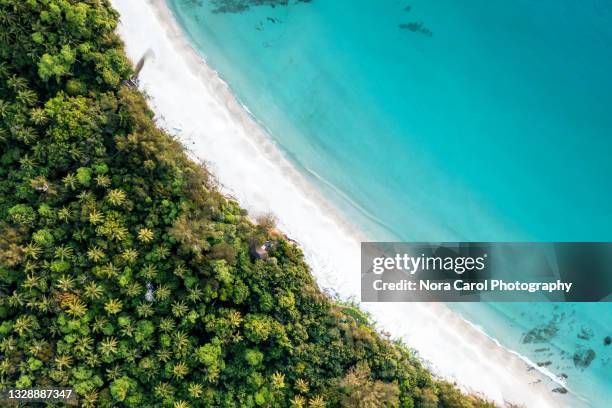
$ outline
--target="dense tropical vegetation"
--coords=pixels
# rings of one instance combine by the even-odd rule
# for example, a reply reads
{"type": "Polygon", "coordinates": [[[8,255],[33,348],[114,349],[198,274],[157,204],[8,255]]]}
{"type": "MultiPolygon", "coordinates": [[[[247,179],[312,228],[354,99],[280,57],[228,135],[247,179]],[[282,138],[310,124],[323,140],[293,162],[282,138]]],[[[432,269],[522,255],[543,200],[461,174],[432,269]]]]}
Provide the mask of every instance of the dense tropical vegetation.
{"type": "Polygon", "coordinates": [[[318,289],[298,248],[273,231],[268,222],[253,223],[239,206],[219,193],[204,168],[188,159],[179,143],[155,126],[142,94],[122,84],[133,72],[115,33],[118,16],[105,0],[0,0],[0,387],[73,387],[83,406],[176,407],[377,407],[381,406],[472,407],[490,406],[485,401],[462,394],[450,384],[435,380],[409,351],[379,335],[358,308],[334,302],[318,289]],[[254,257],[251,249],[269,241],[267,257],[254,257]]]}

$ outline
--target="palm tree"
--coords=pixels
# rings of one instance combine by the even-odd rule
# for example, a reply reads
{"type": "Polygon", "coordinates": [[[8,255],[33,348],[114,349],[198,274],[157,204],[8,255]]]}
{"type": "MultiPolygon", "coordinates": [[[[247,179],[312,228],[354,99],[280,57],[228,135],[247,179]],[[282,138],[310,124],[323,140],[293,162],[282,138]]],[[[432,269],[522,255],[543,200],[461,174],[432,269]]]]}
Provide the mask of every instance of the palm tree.
{"type": "Polygon", "coordinates": [[[187,269],[181,261],[174,269],[173,272],[176,276],[183,278],[188,270],[187,269]]]}
{"type": "Polygon", "coordinates": [[[130,297],[136,297],[140,295],[142,293],[143,289],[142,285],[139,282],[135,281],[130,283],[129,283],[126,290],[126,295],[130,297]]]}
{"type": "Polygon", "coordinates": [[[111,185],[111,180],[108,176],[104,175],[97,175],[95,178],[96,184],[101,187],[105,188],[111,185]]]}
{"type": "Polygon", "coordinates": [[[84,154],[82,150],[79,146],[72,144],[73,145],[69,145],[67,152],[72,161],[78,161],[83,158],[84,154]]]}
{"type": "Polygon", "coordinates": [[[169,384],[164,382],[161,382],[154,387],[154,392],[156,396],[163,400],[168,399],[172,397],[174,393],[174,391],[173,387],[169,384]]]}
{"type": "Polygon", "coordinates": [[[104,308],[107,313],[113,315],[118,313],[121,312],[123,305],[121,300],[117,299],[110,299],[105,303],[104,308]]]}
{"type": "Polygon", "coordinates": [[[133,337],[133,333],[135,329],[133,324],[131,320],[128,320],[126,324],[122,325],[120,332],[123,338],[124,337],[133,337]]]}
{"type": "MultiPolygon", "coordinates": [[[[4,79],[8,77],[9,75],[9,71],[8,64],[4,62],[0,62],[0,78],[4,79]]],[[[0,10],[0,22],[5,23],[7,23],[7,27],[9,18],[5,10],[0,10]]]]}
{"type": "Polygon", "coordinates": [[[127,248],[129,249],[125,249],[121,254],[121,258],[127,263],[130,264],[134,262],[138,259],[139,254],[137,250],[131,248],[127,248]]]}
{"type": "Polygon", "coordinates": [[[199,302],[202,298],[204,294],[204,293],[197,285],[192,288],[188,289],[187,293],[188,291],[187,299],[193,303],[195,303],[199,302]]]}
{"type": "Polygon", "coordinates": [[[154,293],[155,299],[161,302],[162,302],[166,300],[170,297],[171,293],[171,291],[167,284],[162,284],[157,287],[157,288],[154,293]]]}
{"type": "Polygon", "coordinates": [[[144,278],[150,281],[154,279],[156,277],[157,273],[157,269],[155,265],[153,264],[147,264],[141,269],[140,273],[144,278]]]}
{"type": "Polygon", "coordinates": [[[38,325],[34,317],[30,315],[24,315],[26,316],[21,316],[16,319],[12,329],[20,336],[23,336],[24,334],[29,333],[36,329],[38,325]]]}
{"type": "Polygon", "coordinates": [[[91,350],[93,346],[93,340],[90,336],[86,335],[77,338],[74,349],[77,353],[81,354],[85,354],[91,350]]]}
{"type": "Polygon", "coordinates": [[[27,154],[24,154],[19,160],[20,166],[25,170],[33,170],[36,165],[34,160],[27,154]]]}
{"type": "Polygon", "coordinates": [[[55,360],[54,360],[56,368],[61,371],[65,368],[70,368],[72,365],[72,357],[68,355],[61,354],[57,356],[56,356],[55,360]]]}
{"type": "Polygon", "coordinates": [[[31,273],[39,269],[40,269],[40,264],[36,261],[27,260],[24,265],[24,272],[29,273],[31,273]]]}
{"type": "Polygon", "coordinates": [[[204,389],[203,391],[203,386],[199,383],[193,383],[193,382],[189,384],[188,388],[188,392],[191,398],[196,399],[200,398],[202,396],[204,389]]]}
{"type": "Polygon", "coordinates": [[[92,408],[96,406],[96,400],[97,402],[99,396],[99,392],[97,390],[93,390],[84,394],[81,400],[82,407],[85,408],[92,408]]]}
{"type": "Polygon", "coordinates": [[[22,250],[25,256],[34,259],[38,259],[38,257],[42,252],[42,248],[37,245],[37,244],[30,242],[24,247],[22,247],[22,250]]]}
{"type": "Polygon", "coordinates": [[[184,316],[189,309],[188,308],[181,299],[180,301],[177,301],[173,302],[172,307],[172,312],[175,317],[180,318],[184,316]]]}
{"type": "Polygon", "coordinates": [[[7,118],[10,111],[11,105],[9,102],[2,100],[0,100],[0,118],[5,119],[7,118]]]}
{"type": "Polygon", "coordinates": [[[70,260],[74,258],[74,249],[69,246],[65,245],[64,245],[57,247],[54,254],[54,258],[58,259],[61,261],[63,261],[67,259],[70,260]]]}
{"type": "Polygon", "coordinates": [[[151,348],[155,345],[155,340],[151,337],[147,337],[142,340],[140,344],[143,351],[147,351],[152,349],[151,348]]]}
{"type": "Polygon", "coordinates": [[[19,140],[28,145],[35,141],[38,137],[38,133],[36,129],[30,126],[24,126],[18,128],[14,136],[19,140]]]}
{"type": "Polygon", "coordinates": [[[306,407],[306,400],[303,396],[299,395],[297,395],[290,401],[291,407],[292,408],[302,408],[306,407]]]}
{"type": "Polygon", "coordinates": [[[276,389],[281,389],[285,387],[285,383],[284,382],[285,376],[284,374],[277,371],[278,372],[273,373],[271,379],[272,386],[276,389]]]}
{"type": "Polygon", "coordinates": [[[174,329],[175,325],[175,323],[173,319],[169,317],[163,317],[160,319],[159,326],[159,330],[165,333],[169,333],[170,332],[174,329]]]}
{"type": "Polygon", "coordinates": [[[107,378],[111,381],[113,381],[119,378],[123,375],[122,370],[118,365],[115,366],[106,370],[107,378]]]}
{"type": "Polygon", "coordinates": [[[77,179],[74,173],[68,173],[62,180],[65,186],[70,188],[71,190],[75,190],[77,183],[77,179]]]}
{"type": "Polygon", "coordinates": [[[97,263],[101,260],[105,258],[106,256],[103,250],[97,246],[93,246],[95,247],[90,248],[87,253],[87,257],[94,262],[97,263]]]}
{"type": "Polygon", "coordinates": [[[101,275],[107,277],[105,278],[111,279],[117,276],[118,276],[118,268],[111,262],[110,262],[100,268],[99,271],[101,275]]]}
{"type": "Polygon", "coordinates": [[[116,354],[118,350],[117,348],[118,344],[116,338],[112,337],[108,337],[104,339],[99,343],[99,350],[104,356],[108,357],[108,356],[116,354]]]}
{"type": "Polygon", "coordinates": [[[36,299],[33,297],[32,297],[28,299],[27,300],[25,303],[25,307],[31,310],[36,309],[37,303],[36,299]]]}
{"type": "Polygon", "coordinates": [[[190,341],[188,337],[184,332],[179,330],[180,331],[175,332],[174,335],[174,345],[176,349],[180,354],[188,349],[190,345],[190,341]]]}
{"type": "Polygon", "coordinates": [[[68,292],[69,291],[74,287],[75,283],[74,277],[63,275],[56,281],[55,287],[59,289],[64,292],[68,292]]]}
{"type": "Polygon", "coordinates": [[[95,198],[94,194],[90,191],[85,190],[83,191],[77,195],[78,200],[83,203],[95,206],[95,198]]]}
{"type": "Polygon", "coordinates": [[[150,242],[154,239],[154,235],[153,231],[148,228],[144,227],[146,228],[141,228],[138,232],[138,238],[141,242],[146,243],[150,242]]]}
{"type": "Polygon", "coordinates": [[[17,346],[17,343],[15,339],[11,336],[3,338],[0,342],[0,351],[1,351],[5,354],[7,354],[15,350],[17,346]]]}
{"type": "Polygon", "coordinates": [[[104,220],[104,216],[102,212],[97,211],[97,209],[93,208],[89,214],[89,222],[94,225],[102,223],[104,220]]]}
{"type": "Polygon", "coordinates": [[[57,214],[59,220],[64,222],[68,222],[73,217],[73,213],[71,209],[70,208],[65,206],[60,209],[57,214]]]}
{"type": "Polygon", "coordinates": [[[33,91],[29,89],[25,89],[18,92],[17,91],[16,99],[17,101],[26,106],[32,106],[36,104],[38,99],[37,94],[33,91]]]}
{"type": "Polygon", "coordinates": [[[52,302],[50,298],[46,295],[42,295],[39,299],[38,304],[37,302],[37,307],[39,311],[45,313],[49,312],[50,309],[51,311],[51,306],[52,302]]]}
{"type": "Polygon", "coordinates": [[[96,316],[92,325],[92,331],[95,333],[99,333],[103,331],[106,327],[107,326],[109,321],[108,320],[105,316],[96,316]]]}
{"type": "Polygon", "coordinates": [[[34,356],[38,357],[42,354],[45,349],[49,347],[49,344],[44,340],[42,340],[34,339],[28,349],[28,352],[34,356]]]}
{"type": "Polygon", "coordinates": [[[142,358],[139,363],[139,367],[144,373],[146,375],[154,374],[155,370],[157,369],[157,365],[154,359],[150,356],[145,356],[147,357],[142,358]]]}
{"type": "Polygon", "coordinates": [[[188,373],[189,372],[189,368],[187,366],[183,361],[180,361],[174,365],[172,369],[172,376],[177,379],[180,380],[185,377],[188,373]]]}
{"type": "Polygon", "coordinates": [[[16,76],[18,75],[13,75],[6,81],[6,85],[15,92],[20,92],[18,91],[23,90],[27,89],[27,83],[26,79],[16,76]]]}
{"type": "Polygon", "coordinates": [[[41,284],[41,277],[30,274],[28,274],[26,278],[22,284],[22,287],[27,290],[28,290],[39,287],[41,284]]]}
{"type": "Polygon", "coordinates": [[[120,206],[124,204],[126,200],[126,196],[125,192],[120,189],[112,189],[108,194],[106,199],[111,205],[119,207],[120,206]]]}
{"type": "Polygon", "coordinates": [[[88,234],[86,229],[84,228],[75,228],[73,233],[73,237],[76,241],[81,242],[86,241],[88,238],[88,234]]]}
{"type": "Polygon", "coordinates": [[[96,353],[89,353],[85,359],[86,364],[90,367],[92,368],[97,367],[99,367],[101,363],[99,355],[96,353]]]}
{"type": "Polygon", "coordinates": [[[35,108],[30,111],[30,117],[33,123],[38,126],[44,125],[47,121],[48,119],[44,110],[45,109],[39,108],[35,108]]]}
{"type": "Polygon", "coordinates": [[[137,316],[146,318],[151,316],[155,313],[151,305],[147,302],[141,302],[136,308],[137,316]]]}
{"type": "Polygon", "coordinates": [[[24,296],[22,293],[15,290],[7,299],[6,301],[8,305],[9,306],[13,308],[21,307],[24,303],[24,296]]]}
{"type": "Polygon", "coordinates": [[[167,348],[161,348],[156,352],[158,360],[164,362],[164,363],[168,362],[171,358],[171,351],[167,348]]]}
{"type": "Polygon", "coordinates": [[[72,316],[79,317],[84,316],[87,312],[87,307],[85,303],[81,301],[78,297],[75,296],[63,304],[65,308],[66,313],[72,316]]]}
{"type": "Polygon", "coordinates": [[[295,389],[299,392],[304,394],[308,393],[309,389],[309,382],[305,380],[300,378],[296,380],[295,385],[295,389]]]}
{"type": "Polygon", "coordinates": [[[27,145],[31,144],[37,137],[37,133],[35,129],[31,127],[27,126],[20,126],[10,129],[14,135],[16,139],[22,142],[27,145]]]}
{"type": "Polygon", "coordinates": [[[163,244],[160,244],[154,251],[158,259],[163,260],[167,258],[170,254],[170,250],[167,245],[163,244]]]}
{"type": "Polygon", "coordinates": [[[309,403],[309,407],[312,408],[325,408],[326,406],[325,400],[324,400],[322,396],[318,395],[311,398],[310,397],[309,403]]]}

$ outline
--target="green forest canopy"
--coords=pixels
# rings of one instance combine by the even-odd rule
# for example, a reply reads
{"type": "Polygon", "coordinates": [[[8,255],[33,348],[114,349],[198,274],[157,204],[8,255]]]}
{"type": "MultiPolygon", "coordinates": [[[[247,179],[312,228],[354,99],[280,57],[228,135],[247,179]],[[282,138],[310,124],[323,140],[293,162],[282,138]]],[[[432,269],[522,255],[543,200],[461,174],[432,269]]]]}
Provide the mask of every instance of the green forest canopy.
{"type": "Polygon", "coordinates": [[[484,407],[492,404],[459,392],[453,385],[434,379],[409,350],[380,336],[357,307],[332,301],[317,288],[299,248],[271,232],[268,223],[253,224],[237,204],[218,193],[204,168],[188,159],[178,141],[155,127],[143,96],[123,84],[133,70],[114,31],[119,17],[107,1],[37,0],[0,0],[0,387],[72,387],[79,396],[83,407],[339,407],[484,407]],[[254,259],[250,249],[267,241],[272,242],[267,259],[254,259]]]}

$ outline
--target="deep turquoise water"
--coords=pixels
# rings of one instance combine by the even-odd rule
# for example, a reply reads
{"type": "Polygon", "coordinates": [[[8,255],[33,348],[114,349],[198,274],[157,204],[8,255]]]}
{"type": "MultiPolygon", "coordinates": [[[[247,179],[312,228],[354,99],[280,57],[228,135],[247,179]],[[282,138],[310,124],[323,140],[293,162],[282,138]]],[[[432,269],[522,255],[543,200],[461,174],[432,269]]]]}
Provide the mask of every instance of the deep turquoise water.
{"type": "MultiPolygon", "coordinates": [[[[168,0],[191,40],[287,154],[372,240],[475,241],[612,241],[612,2],[593,0],[580,2],[541,0],[502,2],[482,0],[379,1],[363,0],[315,0],[274,7],[266,5],[215,13],[215,8],[259,3],[255,1],[168,0]]],[[[608,304],[497,304],[456,306],[471,320],[508,346],[547,366],[555,375],[567,374],[569,386],[597,405],[612,396],[611,346],[604,346],[602,338],[612,334],[612,307],[608,304]],[[542,343],[524,342],[539,327],[554,328],[554,334],[542,343]],[[596,356],[587,368],[575,367],[573,355],[593,351],[596,356]]]]}

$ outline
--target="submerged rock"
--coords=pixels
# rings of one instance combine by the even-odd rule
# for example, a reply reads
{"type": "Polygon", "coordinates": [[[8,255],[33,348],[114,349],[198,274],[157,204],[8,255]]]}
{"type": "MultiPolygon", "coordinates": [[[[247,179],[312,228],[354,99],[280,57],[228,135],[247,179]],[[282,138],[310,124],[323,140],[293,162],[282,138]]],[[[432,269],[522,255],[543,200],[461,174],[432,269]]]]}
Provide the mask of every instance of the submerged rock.
{"type": "Polygon", "coordinates": [[[609,346],[612,342],[612,338],[611,336],[607,336],[605,337],[603,342],[605,346],[609,346]]]}
{"type": "MultiPolygon", "coordinates": [[[[241,13],[247,11],[252,7],[261,6],[268,6],[275,9],[278,6],[286,6],[291,3],[296,4],[301,3],[309,3],[313,0],[295,0],[292,2],[289,0],[211,0],[210,2],[213,6],[213,13],[241,13]]],[[[193,1],[195,0],[188,0],[193,1]]]]}
{"type": "Polygon", "coordinates": [[[404,23],[397,25],[400,29],[422,34],[431,37],[433,34],[431,30],[424,26],[422,22],[412,22],[408,23],[404,23]]]}
{"type": "Polygon", "coordinates": [[[544,343],[548,341],[554,337],[557,333],[559,329],[557,324],[553,320],[543,325],[538,326],[525,333],[523,336],[522,341],[523,344],[534,343],[544,343]]]}
{"type": "Polygon", "coordinates": [[[590,340],[594,335],[593,330],[587,327],[582,326],[581,330],[577,335],[578,338],[584,340],[590,340]]]}
{"type": "Polygon", "coordinates": [[[568,392],[566,388],[564,387],[557,387],[559,388],[555,388],[551,391],[553,392],[562,394],[566,394],[568,392]]]}
{"type": "Polygon", "coordinates": [[[582,350],[577,350],[574,354],[573,358],[574,364],[577,368],[587,368],[592,362],[595,358],[596,354],[594,350],[590,349],[580,349],[582,350]]]}

